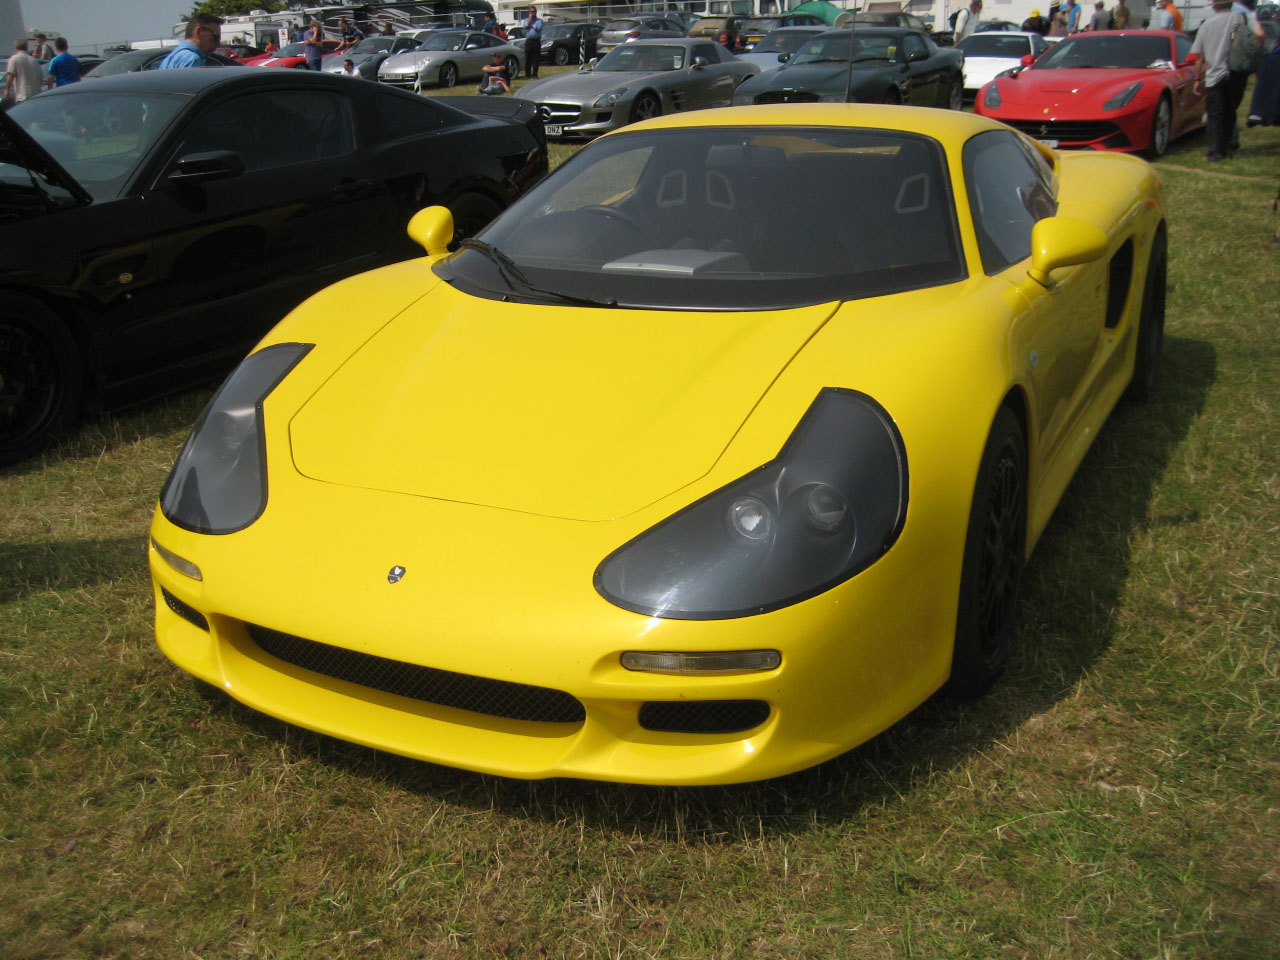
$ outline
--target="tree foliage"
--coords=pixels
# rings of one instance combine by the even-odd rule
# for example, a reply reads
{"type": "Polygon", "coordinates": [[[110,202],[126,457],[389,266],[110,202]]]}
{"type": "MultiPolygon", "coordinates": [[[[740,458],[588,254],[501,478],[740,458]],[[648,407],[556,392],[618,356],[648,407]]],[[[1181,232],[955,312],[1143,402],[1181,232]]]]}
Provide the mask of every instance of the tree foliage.
{"type": "Polygon", "coordinates": [[[273,0],[202,0],[195,4],[191,11],[187,15],[187,19],[198,13],[206,13],[221,17],[235,16],[248,14],[255,10],[265,10],[268,14],[286,10],[290,4],[273,0]]]}

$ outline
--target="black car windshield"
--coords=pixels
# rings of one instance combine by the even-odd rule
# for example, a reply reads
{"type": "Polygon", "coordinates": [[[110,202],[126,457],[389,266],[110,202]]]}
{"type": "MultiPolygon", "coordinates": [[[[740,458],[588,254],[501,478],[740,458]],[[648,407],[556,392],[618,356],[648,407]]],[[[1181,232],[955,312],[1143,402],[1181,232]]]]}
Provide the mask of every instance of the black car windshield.
{"type": "Polygon", "coordinates": [[[1169,67],[1173,55],[1171,41],[1163,36],[1096,35],[1068,39],[1055,44],[1030,69],[1115,68],[1139,69],[1169,67]]]}
{"type": "Polygon", "coordinates": [[[775,17],[769,18],[751,18],[744,22],[741,32],[751,34],[764,34],[781,27],[781,18],[775,17]]]}
{"type": "Polygon", "coordinates": [[[189,101],[186,97],[166,94],[100,93],[86,92],[66,95],[33,97],[15,106],[8,114],[98,201],[118,196],[129,176],[180,109],[189,101]]]}
{"type": "Polygon", "coordinates": [[[628,44],[615,48],[603,57],[595,67],[595,71],[616,72],[638,71],[649,72],[678,70],[682,68],[686,51],[684,47],[672,45],[640,44],[628,44]]]}
{"type": "Polygon", "coordinates": [[[389,51],[397,39],[393,37],[373,37],[363,40],[349,51],[350,53],[371,54],[389,51]]]}
{"type": "Polygon", "coordinates": [[[421,51],[456,51],[461,49],[468,34],[461,32],[441,32],[432,35],[425,40],[417,50],[421,51]]]}
{"type": "MultiPolygon", "coordinates": [[[[827,61],[849,61],[851,35],[847,33],[821,35],[804,45],[794,56],[791,65],[827,61]]],[[[891,34],[880,34],[858,35],[853,36],[853,61],[894,60],[896,51],[897,36],[891,34]]]]}
{"type": "Polygon", "coordinates": [[[572,24],[560,24],[548,27],[543,34],[543,40],[565,39],[573,36],[576,26],[572,24]]]}
{"type": "Polygon", "coordinates": [[[803,43],[815,36],[815,32],[799,30],[779,29],[763,38],[754,48],[753,53],[783,53],[792,52],[799,48],[803,43]]]}
{"type": "Polygon", "coordinates": [[[894,131],[825,127],[712,127],[625,132],[591,143],[499,217],[479,237],[506,256],[517,270],[503,269],[497,258],[467,248],[434,265],[437,273],[466,292],[494,299],[557,302],[552,290],[564,297],[650,309],[763,310],[877,296],[954,282],[966,276],[943,148],[932,138],[894,131]]]}
{"type": "Polygon", "coordinates": [[[967,57],[985,57],[1018,59],[1031,53],[1030,38],[1023,36],[1002,36],[996,33],[970,35],[956,44],[956,48],[963,51],[967,57]]]}
{"type": "Polygon", "coordinates": [[[165,55],[165,51],[159,51],[149,49],[126,52],[112,57],[100,65],[93,71],[93,75],[98,78],[132,72],[140,70],[153,59],[165,55]]]}

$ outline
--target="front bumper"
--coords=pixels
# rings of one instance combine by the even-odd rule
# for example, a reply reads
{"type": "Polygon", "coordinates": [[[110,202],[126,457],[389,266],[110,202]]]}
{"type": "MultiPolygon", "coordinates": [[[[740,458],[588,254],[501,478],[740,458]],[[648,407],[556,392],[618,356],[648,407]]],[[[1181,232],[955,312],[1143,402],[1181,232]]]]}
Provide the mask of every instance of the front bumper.
{"type": "Polygon", "coordinates": [[[569,101],[537,101],[537,110],[548,130],[547,137],[571,139],[597,136],[623,125],[616,117],[627,115],[625,109],[619,112],[617,104],[609,108],[599,109],[592,106],[569,101]]]}

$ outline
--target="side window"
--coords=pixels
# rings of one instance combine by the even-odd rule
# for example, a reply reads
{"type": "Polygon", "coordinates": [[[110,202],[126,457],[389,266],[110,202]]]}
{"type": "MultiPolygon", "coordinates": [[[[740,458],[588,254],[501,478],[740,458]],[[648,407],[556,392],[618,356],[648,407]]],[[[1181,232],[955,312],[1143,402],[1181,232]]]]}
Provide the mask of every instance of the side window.
{"type": "Polygon", "coordinates": [[[1178,64],[1185,63],[1190,54],[1192,45],[1191,41],[1186,37],[1182,35],[1178,35],[1175,39],[1175,49],[1178,64]]]}
{"type": "Polygon", "coordinates": [[[905,34],[903,38],[903,45],[904,59],[909,62],[914,60],[926,58],[928,55],[925,47],[922,38],[915,34],[905,34]]]}
{"type": "Polygon", "coordinates": [[[1053,194],[1052,172],[1033,151],[1020,142],[1020,135],[1009,131],[994,131],[971,138],[964,147],[963,166],[970,205],[985,273],[994,274],[1028,257],[1031,251],[1031,231],[1036,222],[1056,213],[1056,199],[1053,194]]]}
{"type": "Polygon", "coordinates": [[[355,148],[347,101],[335,93],[319,91],[273,91],[246,95],[215,105],[198,117],[189,127],[180,149],[183,154],[216,150],[232,150],[240,155],[248,172],[343,155],[355,148]]]}
{"type": "Polygon", "coordinates": [[[483,35],[472,34],[467,37],[464,47],[465,50],[477,49],[485,45],[483,35]]]}
{"type": "Polygon", "coordinates": [[[407,37],[396,38],[393,44],[392,52],[395,53],[406,51],[412,49],[417,45],[417,41],[407,37]]]}
{"type": "Polygon", "coordinates": [[[720,59],[713,44],[699,44],[693,49],[692,58],[703,58],[710,64],[720,63],[720,59]]]}
{"type": "Polygon", "coordinates": [[[431,98],[400,95],[399,91],[383,90],[375,98],[379,125],[383,138],[392,140],[445,127],[453,121],[453,116],[431,102],[431,98]]]}

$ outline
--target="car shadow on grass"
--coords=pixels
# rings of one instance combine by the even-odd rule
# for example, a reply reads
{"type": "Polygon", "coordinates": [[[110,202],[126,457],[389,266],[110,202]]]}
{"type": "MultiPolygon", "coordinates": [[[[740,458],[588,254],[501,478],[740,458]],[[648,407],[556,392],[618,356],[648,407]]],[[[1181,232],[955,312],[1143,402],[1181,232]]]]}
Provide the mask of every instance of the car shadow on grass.
{"type": "Polygon", "coordinates": [[[803,832],[818,824],[853,818],[882,800],[905,795],[939,771],[950,769],[1010,736],[1027,721],[1062,702],[1112,643],[1135,535],[1144,527],[1192,522],[1197,518],[1173,513],[1151,516],[1153,496],[1176,449],[1201,411],[1216,375],[1216,353],[1208,342],[1169,337],[1166,341],[1161,384],[1148,404],[1122,403],[1105,426],[1065,495],[1028,568],[1013,660],[1008,674],[985,699],[963,704],[937,696],[873,740],[813,769],[764,782],[734,786],[689,788],[643,787],[568,780],[524,781],[476,774],[405,759],[294,728],[235,703],[210,688],[210,702],[267,738],[281,740],[321,761],[425,798],[552,823],[571,821],[655,839],[727,842],[763,829],[775,833],[803,832]]]}
{"type": "Polygon", "coordinates": [[[146,538],[141,536],[110,538],[61,540],[45,542],[0,542],[0,605],[17,601],[34,594],[52,591],[65,592],[91,588],[106,582],[144,577],[147,565],[146,538]]]}

